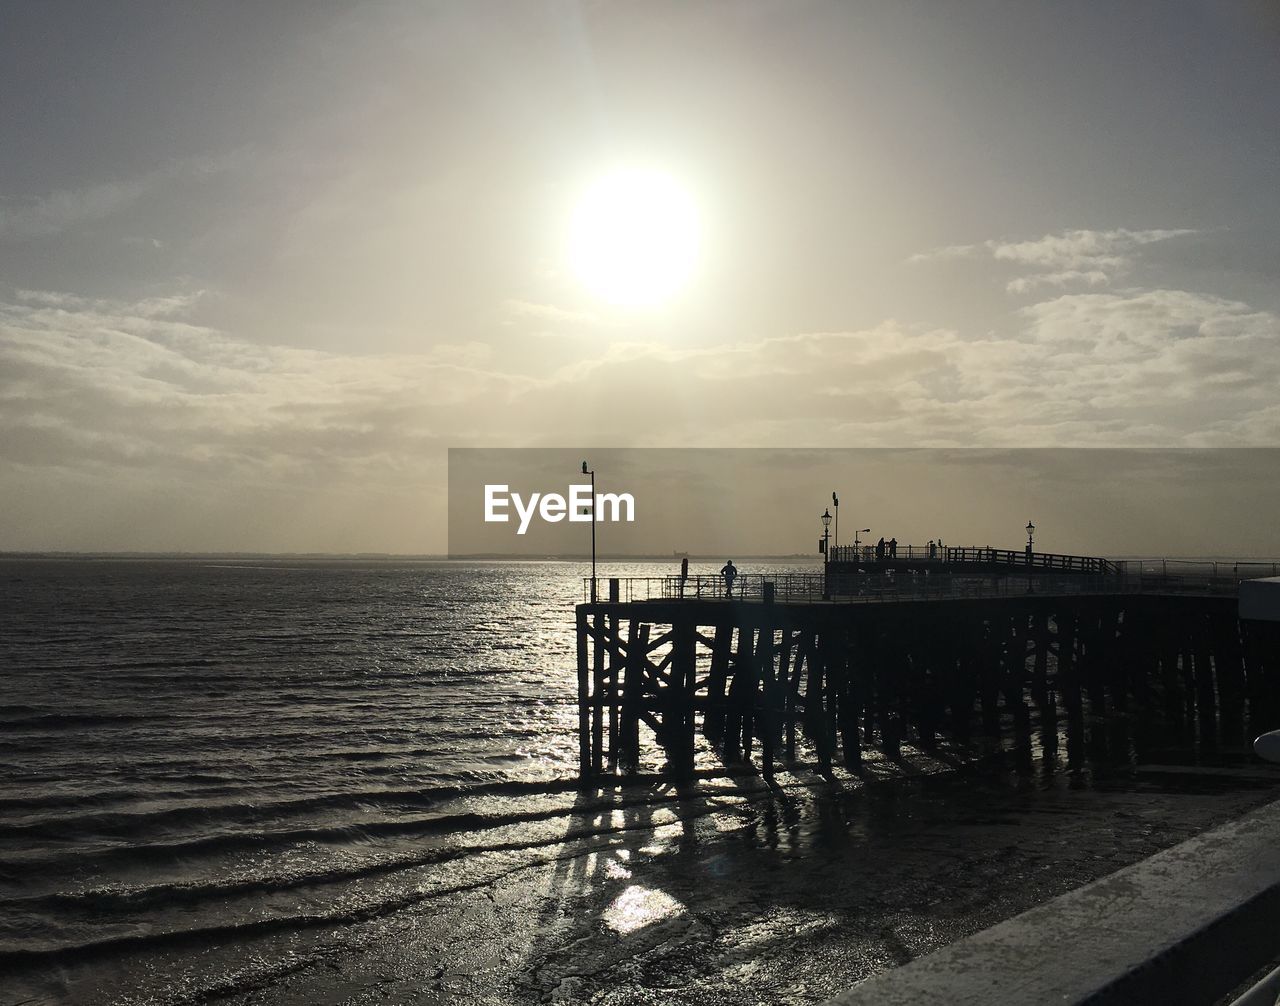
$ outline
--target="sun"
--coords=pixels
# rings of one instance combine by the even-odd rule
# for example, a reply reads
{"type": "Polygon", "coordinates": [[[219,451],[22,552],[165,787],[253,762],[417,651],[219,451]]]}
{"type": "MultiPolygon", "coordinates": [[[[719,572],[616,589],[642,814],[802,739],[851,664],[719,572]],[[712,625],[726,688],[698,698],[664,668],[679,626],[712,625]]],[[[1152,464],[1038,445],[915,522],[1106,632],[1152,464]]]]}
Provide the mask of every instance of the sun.
{"type": "Polygon", "coordinates": [[[672,176],[656,170],[624,169],[607,174],[590,185],[575,208],[571,221],[568,249],[569,264],[574,274],[593,295],[621,307],[641,308],[662,305],[687,284],[698,261],[700,246],[700,219],[693,197],[672,176]]]}

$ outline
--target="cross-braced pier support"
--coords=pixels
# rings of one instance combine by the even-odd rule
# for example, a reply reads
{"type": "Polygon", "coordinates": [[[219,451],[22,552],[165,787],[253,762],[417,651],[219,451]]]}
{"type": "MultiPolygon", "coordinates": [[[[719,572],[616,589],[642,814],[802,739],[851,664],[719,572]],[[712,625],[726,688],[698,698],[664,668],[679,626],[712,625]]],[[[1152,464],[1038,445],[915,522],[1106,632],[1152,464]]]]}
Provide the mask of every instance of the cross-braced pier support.
{"type": "MultiPolygon", "coordinates": [[[[1029,756],[1033,710],[1045,749],[1056,748],[1059,722],[1065,718],[1069,745],[1085,735],[1084,726],[1110,720],[1138,734],[1169,730],[1192,734],[1201,745],[1237,745],[1252,733],[1280,726],[1280,625],[1239,621],[1232,597],[1116,595],[1011,597],[866,604],[831,602],[771,603],[697,599],[586,603],[577,608],[580,769],[584,779],[637,771],[647,750],[665,754],[664,771],[679,779],[692,775],[699,736],[725,762],[757,761],[769,773],[778,760],[795,761],[801,743],[820,772],[838,762],[855,770],[870,747],[896,759],[904,742],[929,751],[944,737],[964,745],[979,731],[991,738],[1009,738],[1029,756]]],[[[1107,731],[1098,729],[1089,743],[1108,744],[1107,731]]]]}

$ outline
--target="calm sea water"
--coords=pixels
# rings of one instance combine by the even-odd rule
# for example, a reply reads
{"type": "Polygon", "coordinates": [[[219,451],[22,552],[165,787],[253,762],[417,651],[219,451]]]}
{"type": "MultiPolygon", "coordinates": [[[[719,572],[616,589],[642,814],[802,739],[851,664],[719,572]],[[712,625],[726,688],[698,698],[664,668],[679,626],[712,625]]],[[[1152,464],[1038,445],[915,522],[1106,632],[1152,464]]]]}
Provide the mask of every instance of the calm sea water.
{"type": "MultiPolygon", "coordinates": [[[[216,946],[258,928],[385,910],[406,893],[459,877],[472,835],[507,821],[539,818],[538,797],[570,790],[577,767],[573,604],[582,598],[582,564],[274,561],[13,561],[0,562],[1,662],[0,734],[0,970],[20,971],[33,1002],[78,997],[63,973],[69,963],[103,960],[184,941],[216,946]]],[[[606,566],[603,575],[664,575],[671,567],[606,566]]]]}

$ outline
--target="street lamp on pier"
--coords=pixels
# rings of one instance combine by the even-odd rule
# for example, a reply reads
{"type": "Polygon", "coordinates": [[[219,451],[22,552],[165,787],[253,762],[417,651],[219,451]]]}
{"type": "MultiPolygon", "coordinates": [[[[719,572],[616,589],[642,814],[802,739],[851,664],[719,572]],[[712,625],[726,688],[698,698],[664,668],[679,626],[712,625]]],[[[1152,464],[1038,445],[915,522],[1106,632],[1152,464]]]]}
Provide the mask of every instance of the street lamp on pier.
{"type": "Polygon", "coordinates": [[[591,558],[592,564],[590,597],[593,603],[597,601],[596,537],[596,510],[595,471],[589,469],[587,461],[583,459],[581,471],[585,475],[589,475],[591,479],[591,558]]]}
{"type": "Polygon", "coordinates": [[[839,548],[838,527],[838,512],[839,502],[837,494],[833,490],[832,495],[833,506],[835,510],[834,519],[834,527],[833,532],[834,546],[839,548]]]}
{"type": "Polygon", "coordinates": [[[829,546],[830,534],[830,528],[833,518],[828,508],[824,508],[824,512],[820,519],[824,529],[821,545],[824,556],[823,600],[829,599],[830,595],[829,574],[830,552],[829,546]]]}
{"type": "Polygon", "coordinates": [[[1025,551],[1028,580],[1027,589],[1029,593],[1033,592],[1032,572],[1033,537],[1035,529],[1035,525],[1029,520],[1025,528],[1027,535],[1027,542],[1025,551]]]}

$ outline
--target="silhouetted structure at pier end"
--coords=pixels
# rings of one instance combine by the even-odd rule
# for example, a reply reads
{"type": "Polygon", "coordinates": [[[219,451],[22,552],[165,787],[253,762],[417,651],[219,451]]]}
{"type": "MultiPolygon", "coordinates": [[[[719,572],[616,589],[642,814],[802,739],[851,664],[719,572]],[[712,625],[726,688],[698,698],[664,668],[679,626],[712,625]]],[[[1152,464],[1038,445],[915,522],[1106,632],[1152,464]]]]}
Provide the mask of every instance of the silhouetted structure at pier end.
{"type": "Polygon", "coordinates": [[[608,580],[608,599],[576,607],[581,775],[587,780],[638,769],[647,731],[665,755],[664,771],[677,779],[692,775],[699,734],[727,763],[756,760],[767,774],[781,759],[827,770],[837,761],[855,770],[870,747],[896,758],[905,742],[930,752],[945,738],[964,746],[982,736],[1006,741],[1030,761],[1034,736],[1046,752],[1057,751],[1060,727],[1065,725],[1069,759],[1078,757],[1086,721],[1095,726],[1089,742],[1124,744],[1158,740],[1234,747],[1280,722],[1280,624],[1238,618],[1238,569],[1173,576],[1088,557],[1040,556],[985,549],[952,549],[932,559],[907,552],[879,564],[834,548],[826,575],[740,576],[729,599],[719,576],[608,580]]]}

